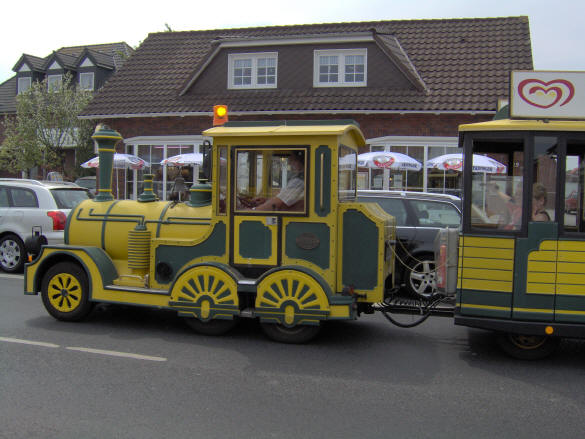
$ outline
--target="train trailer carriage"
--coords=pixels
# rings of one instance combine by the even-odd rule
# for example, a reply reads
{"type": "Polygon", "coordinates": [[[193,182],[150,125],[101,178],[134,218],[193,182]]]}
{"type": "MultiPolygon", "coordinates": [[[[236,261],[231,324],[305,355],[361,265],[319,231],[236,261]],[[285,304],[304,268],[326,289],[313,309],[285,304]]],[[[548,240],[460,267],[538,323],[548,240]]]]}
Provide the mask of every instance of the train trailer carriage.
{"type": "Polygon", "coordinates": [[[501,165],[494,172],[473,172],[471,165],[464,168],[463,227],[459,242],[455,323],[495,331],[504,350],[519,358],[539,358],[547,355],[555,349],[560,337],[585,337],[585,214],[583,202],[585,194],[584,180],[585,172],[585,72],[513,72],[511,80],[510,117],[487,122],[460,126],[460,145],[464,151],[464,157],[487,156],[501,165]]]}
{"type": "Polygon", "coordinates": [[[460,240],[455,323],[498,331],[504,348],[520,356],[539,356],[554,349],[560,336],[585,337],[585,230],[583,206],[583,166],[585,158],[585,121],[497,120],[490,122],[459,127],[466,154],[485,154],[505,164],[506,171],[499,174],[465,175],[464,222],[460,240]],[[578,208],[570,212],[566,209],[567,199],[574,190],[579,194],[578,208]]]}
{"type": "Polygon", "coordinates": [[[362,312],[372,312],[374,303],[382,302],[392,287],[393,253],[395,221],[376,204],[356,202],[357,151],[365,142],[357,125],[349,121],[298,122],[230,123],[203,132],[213,138],[213,146],[207,150],[205,167],[210,181],[201,180],[190,188],[190,199],[185,202],[160,202],[152,191],[152,175],[145,175],[144,191],[137,200],[114,200],[111,191],[112,154],[121,135],[105,126],[98,126],[93,137],[99,145],[101,186],[96,198],[79,204],[68,219],[64,246],[42,246],[25,268],[25,294],[40,294],[49,314],[60,320],[81,320],[97,302],[127,304],[176,310],[197,331],[207,334],[225,333],[241,318],[258,318],[265,333],[277,341],[294,343],[305,342],[315,336],[323,322],[334,319],[354,319],[362,312]]]}

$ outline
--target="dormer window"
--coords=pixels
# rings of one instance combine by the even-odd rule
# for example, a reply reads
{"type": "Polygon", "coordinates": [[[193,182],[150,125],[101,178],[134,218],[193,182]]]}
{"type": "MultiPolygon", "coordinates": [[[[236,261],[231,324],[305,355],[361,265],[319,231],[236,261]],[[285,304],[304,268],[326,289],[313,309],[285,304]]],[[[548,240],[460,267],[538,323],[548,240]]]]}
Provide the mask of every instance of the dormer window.
{"type": "Polygon", "coordinates": [[[18,78],[18,88],[17,93],[20,94],[25,92],[31,88],[32,82],[32,78],[30,77],[22,77],[18,78]]]}
{"type": "Polygon", "coordinates": [[[79,85],[81,89],[90,91],[94,90],[94,73],[92,72],[83,72],[85,73],[80,73],[79,78],[79,85]]]}
{"type": "Polygon", "coordinates": [[[274,52],[268,53],[228,54],[228,89],[246,89],[273,88],[277,88],[277,74],[278,54],[274,52]]]}
{"type": "Polygon", "coordinates": [[[314,50],[314,87],[354,87],[367,85],[367,49],[339,49],[335,50],[314,50]]]}
{"type": "Polygon", "coordinates": [[[63,75],[60,74],[56,75],[48,75],[47,80],[47,87],[49,91],[56,91],[60,89],[62,85],[62,76],[63,75]]]}

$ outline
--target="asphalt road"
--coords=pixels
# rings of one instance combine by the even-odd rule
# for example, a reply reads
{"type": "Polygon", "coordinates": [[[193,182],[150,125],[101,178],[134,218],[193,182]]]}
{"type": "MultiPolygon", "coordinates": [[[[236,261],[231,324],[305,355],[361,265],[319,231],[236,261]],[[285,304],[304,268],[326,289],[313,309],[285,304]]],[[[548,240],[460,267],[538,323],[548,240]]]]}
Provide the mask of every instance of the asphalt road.
{"type": "Polygon", "coordinates": [[[82,323],[59,323],[45,312],[40,297],[22,295],[22,278],[1,275],[0,286],[0,438],[433,438],[582,438],[585,425],[585,342],[566,341],[552,358],[537,362],[522,362],[506,357],[495,345],[489,333],[454,326],[449,318],[432,318],[415,329],[401,329],[390,325],[381,315],[365,315],[357,321],[330,323],[312,344],[296,346],[273,343],[264,337],[255,321],[244,321],[233,332],[221,337],[206,337],[193,333],[173,312],[129,307],[100,306],[82,323]]]}

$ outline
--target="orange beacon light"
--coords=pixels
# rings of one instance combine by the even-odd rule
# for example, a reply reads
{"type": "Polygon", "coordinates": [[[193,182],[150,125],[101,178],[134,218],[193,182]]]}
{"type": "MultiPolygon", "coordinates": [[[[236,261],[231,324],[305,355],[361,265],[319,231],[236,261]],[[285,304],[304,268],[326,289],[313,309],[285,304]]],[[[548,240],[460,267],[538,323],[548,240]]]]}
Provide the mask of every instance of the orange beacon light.
{"type": "Polygon", "coordinates": [[[213,126],[216,126],[225,124],[228,120],[228,112],[227,105],[215,105],[213,108],[213,126]]]}

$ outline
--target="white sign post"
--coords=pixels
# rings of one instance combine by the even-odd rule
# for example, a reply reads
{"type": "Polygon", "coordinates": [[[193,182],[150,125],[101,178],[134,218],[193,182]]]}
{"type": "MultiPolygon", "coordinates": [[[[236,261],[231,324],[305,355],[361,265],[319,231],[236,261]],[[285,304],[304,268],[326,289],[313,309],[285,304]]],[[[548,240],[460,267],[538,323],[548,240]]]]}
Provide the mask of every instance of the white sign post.
{"type": "Polygon", "coordinates": [[[510,117],[524,119],[585,119],[585,72],[525,71],[513,71],[511,76],[510,107],[510,117]]]}

